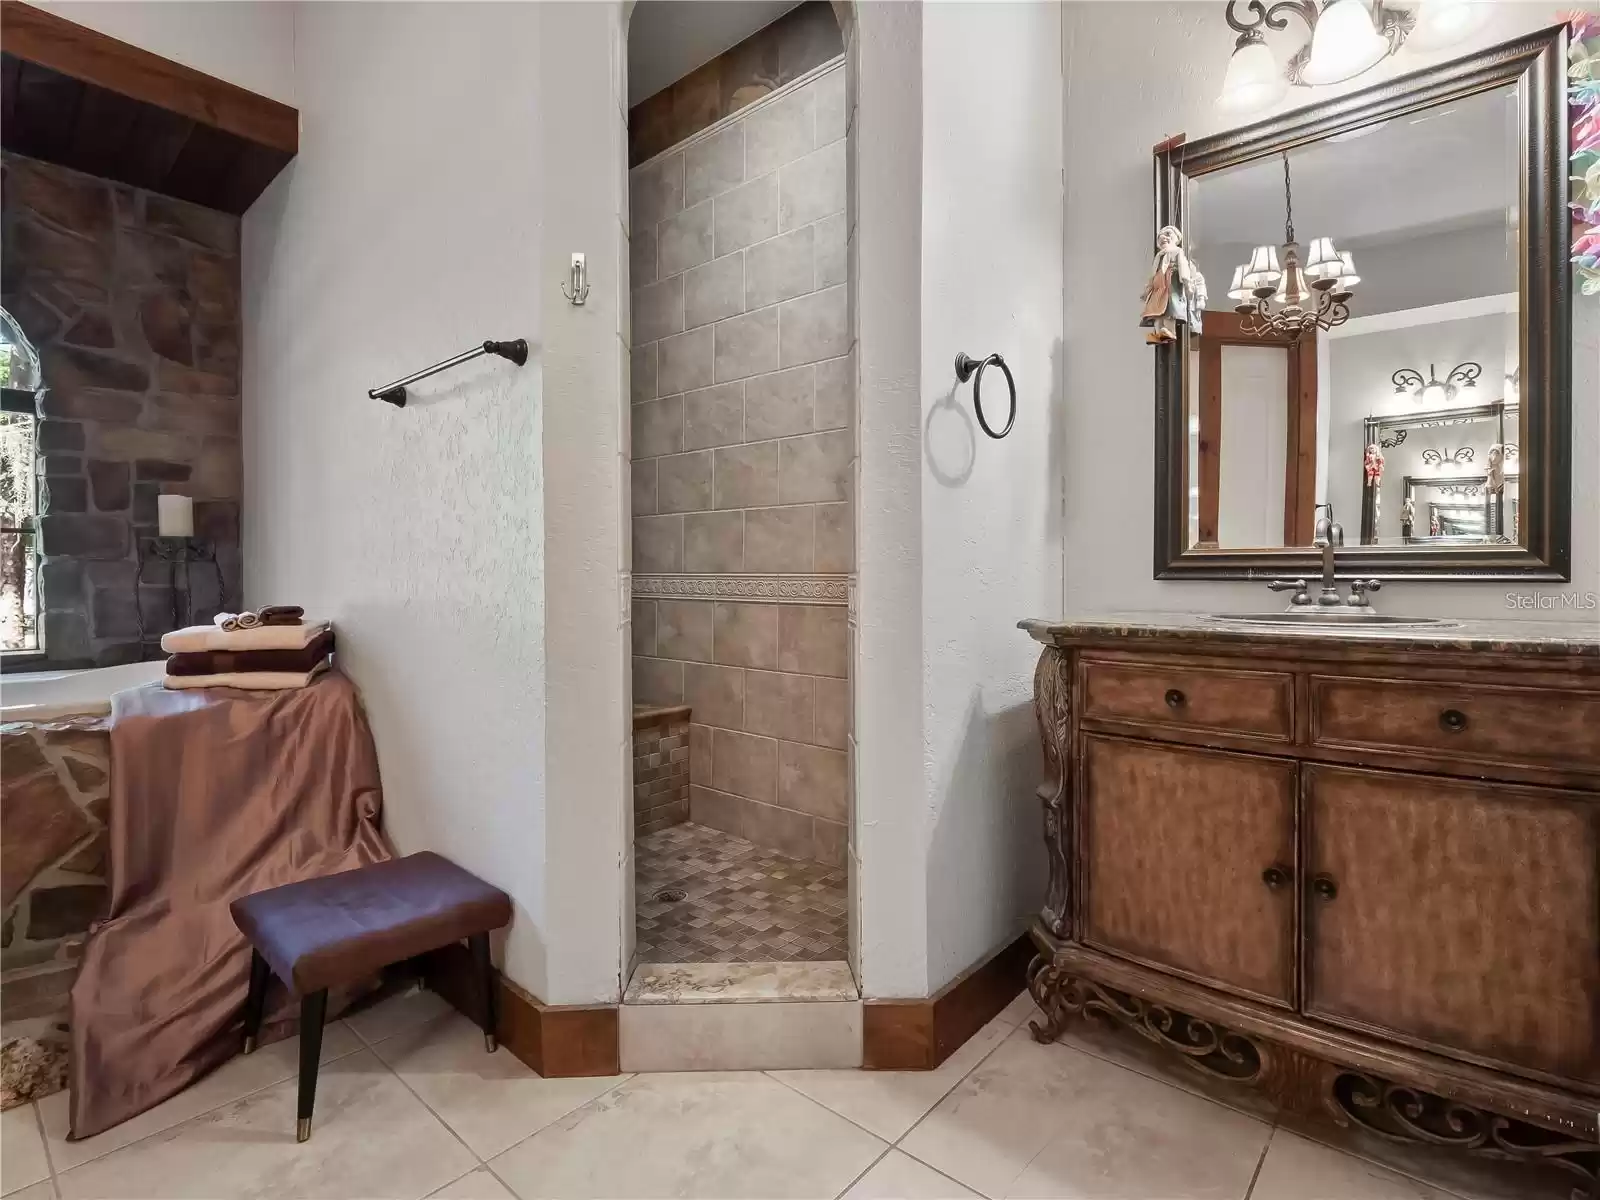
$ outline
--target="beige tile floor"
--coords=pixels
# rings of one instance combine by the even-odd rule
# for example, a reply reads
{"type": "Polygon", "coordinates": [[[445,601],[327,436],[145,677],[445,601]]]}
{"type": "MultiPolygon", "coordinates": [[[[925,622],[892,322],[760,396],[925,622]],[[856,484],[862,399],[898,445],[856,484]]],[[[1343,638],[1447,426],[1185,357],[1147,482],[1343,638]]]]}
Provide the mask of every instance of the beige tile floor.
{"type": "Polygon", "coordinates": [[[1349,1142],[1341,1150],[1276,1124],[1237,1095],[1225,1104],[1123,1040],[1086,1029],[1049,1048],[1033,1043],[1024,1024],[1033,1011],[1024,995],[935,1072],[789,1071],[644,1075],[572,1080],[542,1080],[504,1051],[487,1056],[475,1028],[428,993],[399,995],[330,1027],[313,1139],[294,1142],[293,1042],[235,1060],[189,1091],[124,1126],[83,1143],[66,1143],[64,1095],[4,1113],[0,1190],[8,1200],[197,1197],[530,1200],[539,1197],[842,1197],[859,1200],[971,1197],[1127,1200],[1565,1200],[1570,1188],[1517,1171],[1349,1142]]]}

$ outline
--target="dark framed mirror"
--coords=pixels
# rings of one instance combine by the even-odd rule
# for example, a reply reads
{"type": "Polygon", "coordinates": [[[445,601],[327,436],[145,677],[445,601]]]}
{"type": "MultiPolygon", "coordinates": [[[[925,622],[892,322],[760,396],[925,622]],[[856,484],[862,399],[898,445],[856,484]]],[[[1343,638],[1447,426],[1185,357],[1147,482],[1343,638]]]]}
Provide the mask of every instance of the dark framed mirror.
{"type": "Polygon", "coordinates": [[[1570,579],[1571,377],[1566,29],[1558,27],[1202,141],[1164,143],[1155,154],[1155,227],[1178,226],[1189,265],[1203,276],[1210,300],[1199,326],[1177,324],[1176,339],[1155,344],[1156,441],[1155,578],[1253,578],[1313,574],[1321,553],[1311,545],[1314,506],[1329,503],[1344,532],[1340,569],[1378,578],[1561,580],[1570,579]]]}

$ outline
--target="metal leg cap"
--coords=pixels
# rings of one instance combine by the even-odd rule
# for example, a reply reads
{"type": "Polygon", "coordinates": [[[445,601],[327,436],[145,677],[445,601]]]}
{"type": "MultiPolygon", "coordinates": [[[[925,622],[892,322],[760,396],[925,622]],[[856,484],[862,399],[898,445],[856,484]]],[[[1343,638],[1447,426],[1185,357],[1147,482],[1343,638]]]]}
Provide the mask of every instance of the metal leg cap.
{"type": "Polygon", "coordinates": [[[251,1036],[247,1036],[244,1040],[243,1054],[248,1055],[253,1053],[257,1047],[257,1041],[255,1037],[251,1036]]]}
{"type": "Polygon", "coordinates": [[[484,1036],[484,1040],[487,1052],[494,1053],[497,1049],[498,1044],[495,1035],[486,1033],[484,1036]]]}
{"type": "Polygon", "coordinates": [[[302,1143],[308,1140],[311,1134],[312,1118],[297,1118],[296,1134],[297,1142],[302,1143]]]}

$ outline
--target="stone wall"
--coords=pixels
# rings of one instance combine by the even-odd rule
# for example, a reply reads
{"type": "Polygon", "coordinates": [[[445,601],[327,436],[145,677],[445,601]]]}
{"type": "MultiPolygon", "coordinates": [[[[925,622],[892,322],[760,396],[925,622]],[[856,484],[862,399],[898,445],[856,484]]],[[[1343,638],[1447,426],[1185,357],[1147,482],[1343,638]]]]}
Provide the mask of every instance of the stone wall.
{"type": "MultiPolygon", "coordinates": [[[[40,606],[45,655],[53,664],[108,665],[156,655],[159,635],[172,627],[173,598],[165,565],[149,564],[136,588],[140,553],[156,532],[156,495],[166,490],[194,497],[196,537],[215,549],[226,597],[239,597],[240,410],[239,219],[235,217],[8,153],[0,157],[0,217],[4,249],[0,299],[40,350],[46,391],[40,398],[41,547],[40,606]]],[[[192,619],[205,620],[222,605],[216,570],[203,563],[190,568],[188,596],[192,619]]]]}
{"type": "Polygon", "coordinates": [[[686,707],[635,709],[633,733],[633,819],[635,835],[647,834],[689,820],[690,756],[690,709],[686,707]]]}
{"type": "Polygon", "coordinates": [[[0,937],[0,989],[4,996],[4,1015],[0,1025],[0,1108],[52,1093],[65,1085],[67,999],[89,925],[103,914],[108,896],[106,877],[108,842],[110,748],[107,716],[9,723],[0,727],[0,880],[4,914],[0,937]]]}

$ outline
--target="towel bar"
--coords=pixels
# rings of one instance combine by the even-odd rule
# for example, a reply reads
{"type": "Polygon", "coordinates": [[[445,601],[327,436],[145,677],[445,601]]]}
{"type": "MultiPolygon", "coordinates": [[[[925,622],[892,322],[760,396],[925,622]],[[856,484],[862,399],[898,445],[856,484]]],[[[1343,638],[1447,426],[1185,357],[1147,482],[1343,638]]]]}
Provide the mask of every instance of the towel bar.
{"type": "Polygon", "coordinates": [[[404,407],[407,401],[406,386],[449,368],[485,354],[493,354],[507,359],[519,366],[526,364],[528,353],[528,344],[523,338],[509,341],[499,341],[487,340],[481,345],[376,389],[368,390],[369,398],[381,400],[399,407],[404,407]]]}

